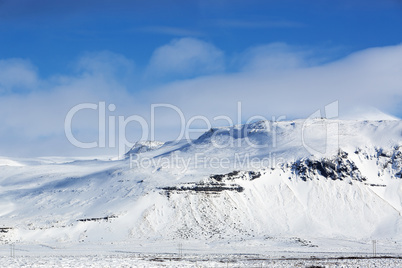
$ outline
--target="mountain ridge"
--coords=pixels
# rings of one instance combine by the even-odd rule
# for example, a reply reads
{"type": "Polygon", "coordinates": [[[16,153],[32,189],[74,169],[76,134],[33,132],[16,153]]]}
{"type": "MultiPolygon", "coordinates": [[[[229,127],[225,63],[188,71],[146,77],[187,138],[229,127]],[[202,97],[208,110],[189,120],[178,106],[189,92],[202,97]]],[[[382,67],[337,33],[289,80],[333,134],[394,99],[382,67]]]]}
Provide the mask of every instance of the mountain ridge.
{"type": "Polygon", "coordinates": [[[398,246],[402,241],[402,121],[354,121],[315,119],[309,122],[302,120],[279,122],[262,121],[247,125],[215,129],[202,135],[196,141],[167,142],[151,150],[145,150],[136,156],[117,161],[78,160],[71,162],[45,163],[20,166],[1,166],[3,176],[0,181],[1,228],[12,228],[0,234],[0,242],[39,243],[55,244],[66,243],[145,243],[183,240],[212,245],[216,243],[233,243],[240,240],[253,241],[254,245],[264,245],[272,247],[279,240],[296,248],[301,247],[325,249],[329,247],[340,249],[345,247],[345,241],[354,240],[357,244],[377,239],[392,241],[398,246]],[[235,163],[237,155],[243,164],[245,155],[251,161],[272,160],[255,166],[249,161],[244,166],[220,165],[222,160],[235,163]],[[322,152],[321,147],[323,140],[329,144],[330,150],[322,152]],[[191,160],[187,166],[174,165],[182,160],[191,160]],[[334,240],[344,241],[334,246],[324,242],[334,240]],[[308,241],[307,246],[296,242],[295,237],[303,241],[308,241]],[[304,136],[307,140],[303,142],[301,135],[302,130],[310,136],[304,136]],[[140,166],[140,160],[149,161],[149,165],[140,166]],[[330,140],[338,135],[339,141],[330,140]]]}

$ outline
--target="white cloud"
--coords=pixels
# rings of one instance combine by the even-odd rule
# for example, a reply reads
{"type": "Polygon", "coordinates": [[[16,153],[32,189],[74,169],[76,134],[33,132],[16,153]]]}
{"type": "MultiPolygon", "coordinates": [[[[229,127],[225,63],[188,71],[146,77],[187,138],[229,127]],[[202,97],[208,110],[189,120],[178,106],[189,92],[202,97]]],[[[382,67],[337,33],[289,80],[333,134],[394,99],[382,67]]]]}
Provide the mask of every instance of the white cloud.
{"type": "Polygon", "coordinates": [[[183,38],[181,39],[175,39],[170,43],[161,47],[157,48],[151,57],[147,72],[148,76],[165,77],[169,76],[178,77],[185,77],[195,75],[203,75],[224,71],[224,63],[223,52],[211,44],[197,39],[189,38],[183,38]]]}
{"type": "Polygon", "coordinates": [[[108,51],[100,51],[102,52],[90,53],[86,53],[81,57],[79,59],[76,64],[76,68],[78,72],[93,74],[106,74],[120,78],[124,78],[133,74],[135,68],[135,64],[133,62],[122,55],[108,51]]]}
{"type": "Polygon", "coordinates": [[[307,67],[308,65],[309,52],[301,49],[290,46],[284,43],[272,43],[272,44],[256,46],[248,49],[240,55],[239,55],[235,61],[241,70],[245,71],[260,72],[262,71],[281,72],[284,70],[298,68],[303,67],[307,67]]]}
{"type": "MultiPolygon", "coordinates": [[[[78,150],[67,141],[64,132],[64,122],[66,114],[75,105],[86,102],[97,103],[104,100],[107,104],[114,103],[117,107],[116,112],[124,114],[135,113],[141,105],[134,97],[128,94],[124,79],[119,70],[126,71],[132,67],[132,63],[120,55],[102,52],[84,56],[77,61],[78,73],[72,76],[55,76],[40,83],[44,88],[21,94],[9,94],[0,97],[0,144],[0,155],[11,155],[19,156],[23,155],[84,154],[99,153],[103,150],[96,150],[85,152],[78,150]]],[[[98,133],[98,111],[82,111],[73,121],[73,129],[80,139],[91,141],[96,140],[98,133]]],[[[30,86],[27,80],[26,86],[30,86]]]]}
{"type": "MultiPolygon", "coordinates": [[[[354,106],[373,106],[390,113],[397,112],[402,96],[402,45],[370,49],[355,53],[338,61],[312,67],[303,62],[297,64],[298,68],[291,67],[273,71],[270,68],[224,75],[216,75],[172,83],[159,88],[158,93],[153,93],[155,101],[172,103],[182,107],[186,114],[204,114],[211,118],[216,115],[231,113],[232,118],[236,118],[236,102],[242,100],[245,118],[254,114],[260,114],[267,117],[284,115],[288,117],[305,117],[333,101],[339,100],[340,104],[341,114],[348,113],[354,106]]],[[[273,62],[268,56],[267,63],[273,62]]],[[[282,58],[286,60],[290,57],[286,55],[282,58]]],[[[280,62],[280,56],[275,60],[280,62]]],[[[260,60],[264,60],[263,54],[260,60]]],[[[258,66],[264,66],[263,62],[258,66]]]]}
{"type": "Polygon", "coordinates": [[[36,70],[30,62],[22,59],[8,59],[6,60],[0,60],[0,93],[8,93],[12,91],[25,91],[37,86],[38,80],[36,70]]]}
{"type": "MultiPolygon", "coordinates": [[[[273,44],[249,49],[244,54],[244,59],[238,72],[205,75],[205,67],[208,71],[215,59],[222,57],[222,53],[213,46],[201,41],[190,39],[179,39],[164,47],[161,54],[172,58],[174,74],[183,69],[189,68],[194,75],[200,73],[203,77],[187,78],[143,91],[132,90],[137,84],[126,83],[126,77],[133,75],[134,63],[123,56],[109,53],[88,54],[77,61],[78,69],[75,75],[55,76],[45,81],[39,81],[32,65],[10,64],[10,62],[25,62],[20,60],[2,61],[3,71],[10,66],[23,66],[10,73],[20,74],[26,72],[28,79],[21,83],[28,88],[32,85],[34,89],[23,94],[10,91],[0,97],[0,155],[44,155],[105,154],[112,151],[102,149],[91,151],[76,150],[67,140],[64,134],[64,119],[70,108],[82,102],[96,103],[103,101],[116,104],[116,111],[108,113],[108,116],[128,115],[141,115],[149,122],[150,107],[151,103],[169,103],[179,107],[187,119],[194,115],[206,116],[217,126],[223,121],[214,122],[213,117],[219,115],[228,115],[236,122],[237,115],[237,102],[241,100],[243,120],[255,115],[262,115],[267,118],[284,115],[288,118],[306,117],[317,110],[334,101],[339,100],[341,116],[353,112],[359,107],[359,113],[363,113],[362,108],[372,106],[389,113],[398,114],[402,98],[402,45],[368,49],[330,63],[312,65],[306,55],[311,55],[312,51],[305,51],[280,44],[273,44]],[[200,60],[204,52],[210,59],[197,66],[191,65],[200,60]],[[180,51],[186,55],[176,60],[169,51],[176,55],[180,51]],[[195,46],[196,53],[185,50],[195,46]],[[46,88],[36,89],[39,85],[46,88]],[[194,53],[195,60],[190,56],[194,53]]],[[[178,132],[180,119],[174,111],[160,108],[157,112],[156,139],[173,139],[178,132]]],[[[92,142],[98,136],[97,111],[87,111],[79,114],[73,121],[74,132],[81,138],[92,142]]],[[[138,125],[132,124],[127,131],[127,135],[131,141],[138,139],[138,125]]],[[[12,89],[19,79],[11,79],[7,76],[0,76],[0,83],[12,89]]],[[[153,65],[166,72],[170,72],[168,66],[153,65]]]]}

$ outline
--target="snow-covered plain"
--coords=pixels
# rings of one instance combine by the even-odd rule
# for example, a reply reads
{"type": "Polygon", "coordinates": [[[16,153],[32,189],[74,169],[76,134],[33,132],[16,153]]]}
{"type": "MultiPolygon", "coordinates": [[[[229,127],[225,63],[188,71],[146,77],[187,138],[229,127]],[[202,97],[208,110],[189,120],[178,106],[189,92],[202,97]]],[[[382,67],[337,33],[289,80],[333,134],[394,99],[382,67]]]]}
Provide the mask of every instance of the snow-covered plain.
{"type": "MultiPolygon", "coordinates": [[[[55,266],[78,266],[84,263],[91,263],[95,266],[113,266],[116,261],[120,265],[135,266],[195,266],[195,259],[203,267],[236,267],[249,266],[241,256],[263,256],[264,260],[255,260],[254,266],[264,265],[284,267],[302,262],[304,266],[309,261],[297,260],[282,260],[281,257],[372,256],[372,240],[377,240],[377,254],[397,257],[402,251],[402,122],[398,120],[382,121],[353,121],[315,119],[280,122],[261,122],[228,128],[211,129],[196,140],[160,143],[142,142],[133,147],[131,156],[121,160],[44,158],[30,159],[13,159],[5,157],[0,158],[0,263],[6,266],[40,266],[42,261],[55,266]],[[15,245],[15,258],[10,258],[10,244],[15,245]],[[160,260],[156,259],[162,254],[171,254],[160,260]],[[223,255],[210,260],[213,253],[223,255]],[[183,260],[175,259],[182,252],[183,260]],[[148,258],[138,254],[150,254],[148,258]]],[[[399,259],[356,260],[331,260],[331,262],[348,262],[352,265],[364,266],[369,263],[384,261],[395,267],[401,264],[399,259]]]]}
{"type": "Polygon", "coordinates": [[[101,255],[94,254],[83,256],[60,256],[28,257],[22,256],[13,258],[7,257],[0,257],[0,263],[6,267],[103,267],[279,267],[357,267],[402,267],[402,259],[394,258],[359,258],[355,259],[335,258],[322,259],[310,258],[291,259],[281,258],[262,258],[258,256],[234,256],[236,255],[220,256],[203,255],[176,257],[178,256],[164,255],[101,255]]]}

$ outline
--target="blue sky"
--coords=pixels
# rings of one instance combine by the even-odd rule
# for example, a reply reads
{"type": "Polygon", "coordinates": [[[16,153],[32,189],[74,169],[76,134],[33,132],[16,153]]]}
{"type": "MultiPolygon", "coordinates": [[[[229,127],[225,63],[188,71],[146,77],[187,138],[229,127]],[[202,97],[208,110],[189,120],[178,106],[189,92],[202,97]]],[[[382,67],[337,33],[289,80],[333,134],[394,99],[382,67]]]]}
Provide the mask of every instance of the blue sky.
{"type": "Polygon", "coordinates": [[[121,54],[134,61],[141,69],[146,65],[154,49],[167,43],[173,38],[184,37],[195,37],[212,43],[230,56],[241,52],[250,47],[275,42],[282,42],[295,46],[311,47],[331,52],[329,56],[335,58],[364,48],[399,44],[401,40],[400,30],[402,26],[402,1],[313,1],[150,1],[100,1],[86,0],[82,1],[20,0],[2,0],[0,4],[0,58],[28,58],[39,70],[39,74],[44,77],[60,73],[68,72],[71,61],[86,52],[106,50],[121,54]]]}
{"type": "MultiPolygon", "coordinates": [[[[208,118],[224,114],[234,118],[238,101],[242,102],[246,117],[259,114],[267,117],[285,115],[289,118],[305,117],[333,101],[339,101],[341,111],[348,115],[352,111],[376,108],[401,118],[402,88],[401,80],[402,2],[394,0],[372,1],[289,1],[164,1],[92,0],[74,1],[28,0],[0,0],[0,103],[1,107],[0,154],[18,156],[42,154],[74,154],[79,152],[67,143],[63,130],[64,118],[70,108],[82,102],[96,103],[103,101],[116,104],[116,116],[137,114],[148,117],[150,103],[167,102],[179,106],[187,116],[202,115],[208,118]]],[[[76,119],[75,131],[83,139],[91,140],[96,134],[96,124],[88,124],[88,119],[76,119]]],[[[160,119],[160,133],[172,133],[177,126],[172,116],[171,120],[160,119]]],[[[175,135],[159,134],[159,139],[170,139],[175,135]]],[[[128,131],[136,140],[134,124],[128,131]]]]}

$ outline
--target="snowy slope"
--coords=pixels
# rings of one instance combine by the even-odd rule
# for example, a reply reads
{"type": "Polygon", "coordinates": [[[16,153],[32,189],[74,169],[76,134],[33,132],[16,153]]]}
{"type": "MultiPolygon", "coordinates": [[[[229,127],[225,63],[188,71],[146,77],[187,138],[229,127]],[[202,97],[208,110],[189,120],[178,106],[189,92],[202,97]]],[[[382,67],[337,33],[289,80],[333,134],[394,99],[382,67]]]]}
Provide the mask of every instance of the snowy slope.
{"type": "Polygon", "coordinates": [[[127,153],[126,155],[140,153],[142,153],[158,149],[164,145],[164,142],[154,141],[139,141],[134,144],[134,145],[127,153]]]}
{"type": "Polygon", "coordinates": [[[330,247],[330,241],[350,241],[335,245],[338,251],[349,247],[345,243],[368,243],[373,239],[393,242],[389,250],[401,250],[402,231],[402,121],[350,121],[314,119],[278,122],[274,123],[265,121],[234,127],[212,129],[194,141],[138,143],[126,159],[115,161],[102,160],[50,161],[46,159],[21,160],[2,158],[0,168],[0,243],[10,242],[57,245],[73,243],[96,244],[113,243],[155,245],[181,240],[211,246],[229,242],[235,248],[243,248],[246,240],[257,248],[268,245],[274,248],[297,248],[320,250],[330,247]]]}

